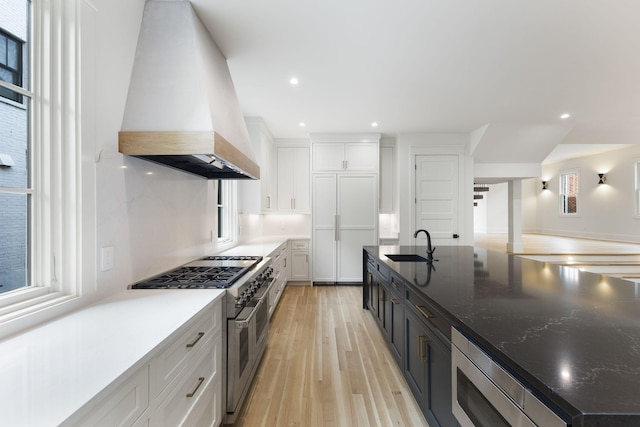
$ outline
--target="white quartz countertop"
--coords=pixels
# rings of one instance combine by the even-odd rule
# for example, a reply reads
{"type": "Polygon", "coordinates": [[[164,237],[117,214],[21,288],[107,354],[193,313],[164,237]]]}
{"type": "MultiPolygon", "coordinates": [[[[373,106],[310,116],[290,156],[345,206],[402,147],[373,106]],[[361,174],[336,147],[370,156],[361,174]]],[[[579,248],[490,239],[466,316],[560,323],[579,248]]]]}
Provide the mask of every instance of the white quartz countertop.
{"type": "Polygon", "coordinates": [[[282,244],[289,240],[304,240],[310,238],[307,236],[267,236],[245,242],[231,249],[222,252],[221,255],[265,256],[268,256],[282,244]]]}
{"type": "Polygon", "coordinates": [[[61,423],[124,373],[131,372],[148,362],[154,354],[157,347],[169,340],[178,329],[209,304],[224,295],[225,290],[127,290],[82,309],[0,342],[0,426],[55,426],[61,423]]]}

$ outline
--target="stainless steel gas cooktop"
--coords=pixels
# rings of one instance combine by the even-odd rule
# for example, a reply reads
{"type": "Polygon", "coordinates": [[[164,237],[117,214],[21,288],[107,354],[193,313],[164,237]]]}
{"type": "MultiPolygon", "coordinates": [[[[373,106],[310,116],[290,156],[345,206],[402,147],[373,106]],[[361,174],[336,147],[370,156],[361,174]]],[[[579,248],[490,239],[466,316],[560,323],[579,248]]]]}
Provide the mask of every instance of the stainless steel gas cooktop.
{"type": "Polygon", "coordinates": [[[259,256],[210,256],[186,264],[176,269],[151,278],[131,286],[132,289],[195,289],[212,288],[225,289],[231,286],[263,258],[259,256]]]}

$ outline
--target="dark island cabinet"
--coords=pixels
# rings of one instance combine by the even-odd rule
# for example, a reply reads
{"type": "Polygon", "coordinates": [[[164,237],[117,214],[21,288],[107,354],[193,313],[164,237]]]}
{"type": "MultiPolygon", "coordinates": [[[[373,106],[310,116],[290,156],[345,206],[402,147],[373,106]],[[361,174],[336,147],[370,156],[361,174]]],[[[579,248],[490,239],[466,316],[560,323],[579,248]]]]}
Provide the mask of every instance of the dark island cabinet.
{"type": "Polygon", "coordinates": [[[404,289],[404,284],[396,277],[392,274],[389,282],[383,285],[385,293],[385,308],[383,328],[387,336],[391,351],[401,369],[403,368],[404,360],[404,299],[403,295],[404,289]]]}
{"type": "Polygon", "coordinates": [[[405,378],[427,421],[431,427],[441,426],[446,427],[458,425],[452,413],[451,388],[451,343],[439,332],[422,319],[423,313],[416,314],[415,310],[408,308],[405,312],[405,335],[406,345],[404,371],[405,378]]]}
{"type": "Polygon", "coordinates": [[[451,396],[451,360],[450,323],[400,276],[386,265],[364,251],[364,282],[363,297],[364,307],[370,310],[397,364],[403,373],[411,390],[427,421],[431,427],[443,427],[458,426],[452,413],[451,396]]]}

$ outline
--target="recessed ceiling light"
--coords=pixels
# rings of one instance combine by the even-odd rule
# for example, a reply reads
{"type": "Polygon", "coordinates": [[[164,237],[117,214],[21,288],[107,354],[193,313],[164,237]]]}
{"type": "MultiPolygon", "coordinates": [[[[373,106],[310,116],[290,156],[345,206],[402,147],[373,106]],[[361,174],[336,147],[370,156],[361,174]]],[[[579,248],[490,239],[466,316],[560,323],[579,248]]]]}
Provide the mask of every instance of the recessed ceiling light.
{"type": "Polygon", "coordinates": [[[300,127],[304,127],[307,125],[303,122],[300,122],[299,125],[300,127]]]}
{"type": "Polygon", "coordinates": [[[291,77],[290,82],[290,84],[295,85],[297,85],[299,83],[298,78],[294,77],[291,77]]]}
{"type": "Polygon", "coordinates": [[[376,122],[372,122],[371,125],[373,127],[377,127],[378,125],[378,123],[376,122]]]}
{"type": "Polygon", "coordinates": [[[153,175],[153,172],[146,172],[147,175],[153,175]]]}
{"type": "Polygon", "coordinates": [[[568,113],[564,113],[560,116],[561,117],[559,118],[564,120],[570,118],[571,115],[568,113]]]}

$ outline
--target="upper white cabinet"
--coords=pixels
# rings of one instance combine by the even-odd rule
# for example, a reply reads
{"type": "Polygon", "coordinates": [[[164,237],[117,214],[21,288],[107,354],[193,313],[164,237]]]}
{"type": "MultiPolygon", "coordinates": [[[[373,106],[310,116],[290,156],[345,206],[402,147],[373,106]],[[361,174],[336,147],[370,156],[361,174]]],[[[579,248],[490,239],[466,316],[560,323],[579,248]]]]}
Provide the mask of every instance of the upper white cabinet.
{"type": "Polygon", "coordinates": [[[280,212],[287,212],[308,213],[310,210],[310,197],[309,148],[297,146],[277,146],[277,210],[280,212]]]}
{"type": "Polygon", "coordinates": [[[315,142],[312,144],[313,172],[372,172],[377,173],[379,166],[379,146],[377,142],[368,142],[315,142]]]}
{"type": "Polygon", "coordinates": [[[271,212],[276,211],[276,179],[275,166],[276,158],[274,141],[269,131],[261,118],[255,117],[247,117],[245,120],[256,159],[260,167],[260,180],[238,180],[239,196],[239,212],[246,214],[258,214],[264,212],[271,212]]]}

